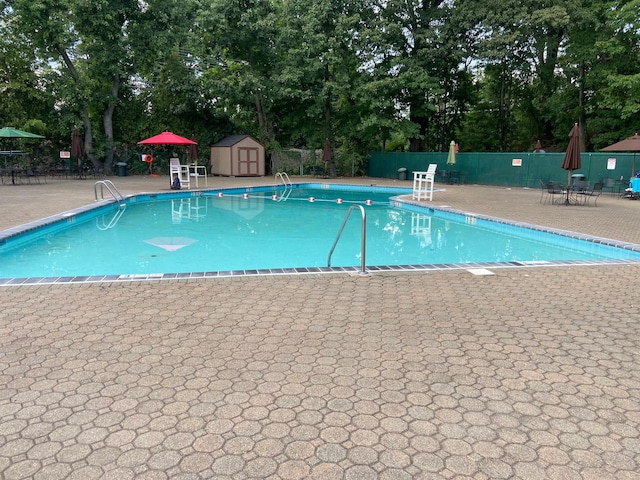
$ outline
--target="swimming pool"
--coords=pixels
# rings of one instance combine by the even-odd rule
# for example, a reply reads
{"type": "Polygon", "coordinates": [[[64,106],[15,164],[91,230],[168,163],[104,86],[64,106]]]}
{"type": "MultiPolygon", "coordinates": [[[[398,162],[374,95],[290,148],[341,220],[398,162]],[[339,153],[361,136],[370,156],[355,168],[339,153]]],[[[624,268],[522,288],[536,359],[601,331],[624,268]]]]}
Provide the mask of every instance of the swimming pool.
{"type": "Polygon", "coordinates": [[[26,226],[19,232],[2,232],[0,239],[0,276],[2,284],[80,281],[103,281],[145,278],[175,278],[273,273],[296,273],[330,271],[357,271],[361,258],[361,222],[358,212],[351,214],[328,267],[328,253],[349,208],[354,202],[364,206],[367,217],[366,265],[369,271],[391,269],[408,270],[484,266],[545,265],[562,263],[640,261],[640,252],[631,244],[620,248],[580,235],[571,236],[494,221],[486,217],[458,213],[403,201],[401,196],[411,194],[408,189],[317,184],[301,184],[285,190],[271,186],[237,189],[136,195],[129,198],[125,209],[112,205],[65,213],[43,224],[26,226]]]}

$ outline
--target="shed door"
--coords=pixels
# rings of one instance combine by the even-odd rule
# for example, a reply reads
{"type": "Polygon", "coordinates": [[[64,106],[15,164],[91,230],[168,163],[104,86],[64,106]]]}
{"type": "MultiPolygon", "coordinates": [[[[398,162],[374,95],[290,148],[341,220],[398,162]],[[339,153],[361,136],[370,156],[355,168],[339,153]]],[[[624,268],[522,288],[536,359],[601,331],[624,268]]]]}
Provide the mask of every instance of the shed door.
{"type": "Polygon", "coordinates": [[[245,175],[259,175],[259,148],[242,147],[238,147],[238,167],[239,171],[238,175],[242,176],[245,175]]]}

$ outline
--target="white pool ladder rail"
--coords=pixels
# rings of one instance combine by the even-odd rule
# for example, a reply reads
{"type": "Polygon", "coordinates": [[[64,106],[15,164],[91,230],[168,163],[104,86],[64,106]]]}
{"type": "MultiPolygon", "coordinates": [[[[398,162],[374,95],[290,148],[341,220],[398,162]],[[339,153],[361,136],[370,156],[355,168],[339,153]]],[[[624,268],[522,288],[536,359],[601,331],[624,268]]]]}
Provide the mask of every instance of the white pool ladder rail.
{"type": "Polygon", "coordinates": [[[285,186],[292,186],[292,183],[287,173],[285,172],[277,172],[274,176],[274,182],[277,183],[278,178],[280,178],[285,186]]]}
{"type": "Polygon", "coordinates": [[[327,267],[331,267],[331,258],[340,237],[352,212],[356,207],[361,211],[361,267],[360,274],[367,274],[366,267],[366,213],[364,207],[358,204],[352,204],[349,209],[328,255],[327,267]]]}
{"type": "Polygon", "coordinates": [[[94,185],[94,191],[95,201],[104,200],[104,188],[106,188],[113,198],[118,202],[120,206],[124,206],[126,203],[124,197],[111,180],[99,180],[94,185]],[[100,200],[98,197],[98,185],[100,185],[100,200]]]}
{"type": "Polygon", "coordinates": [[[285,172],[277,172],[274,176],[274,183],[278,184],[278,177],[284,185],[283,194],[278,198],[278,202],[282,201],[286,201],[290,195],[292,191],[292,183],[287,173],[285,172]]]}

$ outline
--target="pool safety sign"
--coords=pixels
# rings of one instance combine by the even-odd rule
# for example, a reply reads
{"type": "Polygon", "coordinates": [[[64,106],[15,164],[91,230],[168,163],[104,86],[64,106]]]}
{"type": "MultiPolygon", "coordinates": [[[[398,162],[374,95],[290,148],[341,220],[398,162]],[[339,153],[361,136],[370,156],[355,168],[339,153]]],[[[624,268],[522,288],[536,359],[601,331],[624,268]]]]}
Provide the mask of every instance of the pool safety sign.
{"type": "Polygon", "coordinates": [[[60,151],[60,158],[64,158],[67,159],[71,157],[71,152],[69,151],[60,151]]]}

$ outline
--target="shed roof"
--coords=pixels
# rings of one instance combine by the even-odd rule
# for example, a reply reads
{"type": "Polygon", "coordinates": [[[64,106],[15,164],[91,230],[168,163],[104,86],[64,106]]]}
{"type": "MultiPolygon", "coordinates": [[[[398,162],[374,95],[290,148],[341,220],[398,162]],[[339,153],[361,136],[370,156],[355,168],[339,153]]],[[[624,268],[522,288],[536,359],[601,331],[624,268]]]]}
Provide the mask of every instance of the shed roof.
{"type": "Polygon", "coordinates": [[[248,135],[231,135],[221,140],[213,145],[211,146],[217,147],[232,146],[246,138],[252,138],[248,135]]]}

